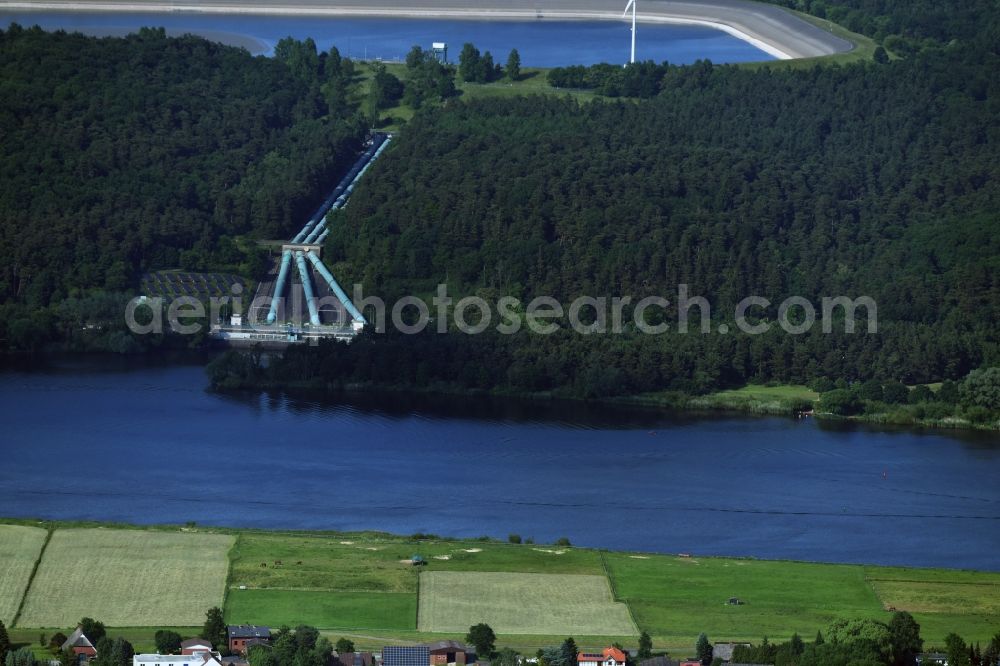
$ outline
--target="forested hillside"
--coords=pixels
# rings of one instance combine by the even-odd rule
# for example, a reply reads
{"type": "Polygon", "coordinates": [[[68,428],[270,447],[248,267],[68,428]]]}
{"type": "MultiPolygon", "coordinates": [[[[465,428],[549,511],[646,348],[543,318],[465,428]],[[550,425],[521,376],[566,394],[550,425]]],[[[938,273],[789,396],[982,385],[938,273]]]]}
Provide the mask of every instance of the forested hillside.
{"type": "Polygon", "coordinates": [[[23,338],[44,337],[53,325],[44,307],[98,289],[114,292],[135,291],[141,270],[178,267],[193,269],[238,264],[251,249],[236,247],[232,238],[243,233],[265,238],[284,237],[302,222],[358,150],[366,128],[345,102],[345,61],[312,51],[311,58],[264,58],[197,38],[167,39],[160,30],[147,30],[125,39],[101,39],[13,27],[0,32],[0,304],[5,304],[0,339],[23,338]]]}
{"type": "Polygon", "coordinates": [[[878,334],[664,335],[481,335],[471,341],[436,335],[392,338],[381,350],[332,351],[322,364],[288,361],[289,374],[415,385],[436,381],[500,390],[565,390],[580,395],[602,395],[670,388],[699,391],[752,380],[809,381],[820,377],[923,382],[962,377],[976,367],[1000,363],[995,322],[1000,320],[1000,240],[995,233],[1000,202],[998,135],[1000,61],[987,37],[931,48],[890,63],[791,71],[698,65],[670,70],[652,101],[588,103],[539,97],[458,104],[418,115],[356,194],[328,241],[328,257],[340,259],[339,274],[391,299],[407,293],[429,294],[438,281],[447,281],[453,294],[574,297],[661,294],[673,300],[682,282],[724,312],[746,295],[762,295],[776,304],[788,296],[872,296],[880,306],[878,334]]]}

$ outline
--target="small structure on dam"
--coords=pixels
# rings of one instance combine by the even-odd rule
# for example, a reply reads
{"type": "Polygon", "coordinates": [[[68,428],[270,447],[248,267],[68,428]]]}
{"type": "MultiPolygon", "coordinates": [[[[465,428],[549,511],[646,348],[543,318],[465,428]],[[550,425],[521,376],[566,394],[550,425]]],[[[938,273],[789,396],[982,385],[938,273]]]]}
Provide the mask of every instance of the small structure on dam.
{"type": "Polygon", "coordinates": [[[295,237],[282,244],[280,258],[268,278],[260,283],[245,316],[234,315],[227,324],[215,324],[210,332],[216,340],[232,344],[261,344],[279,346],[316,341],[325,338],[351,339],[365,326],[366,320],[321,258],[323,244],[329,233],[327,222],[329,213],[345,207],[354,189],[367,170],[389,145],[391,135],[376,132],[369,141],[366,149],[333,191],[295,237]]]}

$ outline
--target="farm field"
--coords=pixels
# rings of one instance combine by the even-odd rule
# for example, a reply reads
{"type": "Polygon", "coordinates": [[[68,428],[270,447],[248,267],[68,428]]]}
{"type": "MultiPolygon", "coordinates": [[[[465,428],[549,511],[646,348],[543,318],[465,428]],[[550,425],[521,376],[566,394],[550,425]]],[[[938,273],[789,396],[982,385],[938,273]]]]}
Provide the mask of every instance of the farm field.
{"type": "Polygon", "coordinates": [[[625,605],[614,601],[607,578],[602,575],[547,574],[500,572],[436,572],[422,573],[419,600],[419,626],[420,631],[459,632],[477,622],[486,622],[499,633],[584,634],[634,635],[638,633],[625,605]]]}
{"type": "Polygon", "coordinates": [[[404,539],[342,538],[322,536],[247,533],[241,535],[232,552],[232,570],[225,614],[231,621],[249,621],[279,625],[289,621],[291,614],[320,628],[416,629],[418,574],[438,571],[547,573],[604,575],[598,551],[466,541],[408,541],[404,539]],[[413,554],[420,554],[428,564],[417,569],[408,563],[413,554]]]}
{"type": "Polygon", "coordinates": [[[8,625],[12,624],[15,615],[27,588],[31,574],[43,545],[47,534],[46,530],[27,526],[0,525],[0,621],[8,625]]]}
{"type": "Polygon", "coordinates": [[[414,630],[416,623],[417,600],[415,594],[409,593],[356,592],[305,590],[237,590],[229,591],[226,607],[226,620],[236,623],[266,624],[273,626],[306,624],[331,629],[360,630],[414,630]]]}
{"type": "MultiPolygon", "coordinates": [[[[333,638],[348,636],[365,647],[462,637],[470,624],[481,618],[499,631],[498,644],[532,652],[572,634],[582,646],[595,648],[612,641],[631,643],[639,629],[649,631],[657,647],[687,653],[702,630],[713,640],[786,640],[793,631],[808,637],[837,619],[869,617],[888,621],[891,607],[914,613],[929,647],[940,647],[946,634],[956,631],[968,641],[988,641],[1000,628],[1000,573],[645,554],[479,540],[417,540],[380,533],[288,533],[215,529],[193,532],[171,527],[145,529],[79,528],[69,524],[56,524],[14,630],[36,643],[37,628],[67,630],[82,616],[96,617],[144,645],[158,627],[200,626],[207,608],[222,603],[229,562],[229,588],[224,610],[228,621],[276,625],[309,623],[333,638]],[[427,564],[418,567],[410,564],[411,555],[420,555],[427,564]],[[733,595],[746,602],[736,607],[725,603],[733,595]]],[[[0,605],[8,615],[15,612],[46,532],[37,528],[0,526],[0,605]]]]}
{"type": "Polygon", "coordinates": [[[866,567],[866,576],[884,607],[908,610],[919,620],[924,636],[943,643],[943,637],[961,626],[961,633],[991,636],[1000,630],[1000,573],[928,569],[866,567]]]}
{"type": "Polygon", "coordinates": [[[669,642],[704,631],[719,639],[760,641],[765,634],[772,640],[787,640],[793,632],[809,636],[838,619],[868,617],[888,622],[891,607],[911,611],[922,627],[922,634],[929,645],[943,645],[944,636],[953,631],[985,640],[1000,629],[1000,613],[996,611],[997,581],[999,574],[936,570],[918,570],[792,562],[609,553],[605,556],[618,596],[628,603],[639,625],[661,641],[669,642]],[[735,607],[726,603],[731,596],[746,603],[735,607]]]}
{"type": "Polygon", "coordinates": [[[227,552],[235,539],[229,535],[93,528],[89,529],[59,529],[53,533],[26,598],[18,627],[70,627],[82,617],[98,617],[109,626],[156,625],[195,625],[203,622],[206,609],[222,602],[228,568],[227,552]]]}

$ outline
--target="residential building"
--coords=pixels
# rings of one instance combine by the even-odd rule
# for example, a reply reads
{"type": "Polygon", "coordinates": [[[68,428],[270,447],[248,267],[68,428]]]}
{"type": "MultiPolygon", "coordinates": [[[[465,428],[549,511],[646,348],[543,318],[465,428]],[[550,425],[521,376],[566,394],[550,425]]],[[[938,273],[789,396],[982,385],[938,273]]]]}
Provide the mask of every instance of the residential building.
{"type": "Polygon", "coordinates": [[[195,637],[181,642],[181,655],[193,655],[200,652],[214,652],[213,647],[211,643],[201,638],[195,637]]]}
{"type": "Polygon", "coordinates": [[[625,666],[627,658],[623,651],[613,647],[609,648],[605,648],[602,653],[579,653],[578,658],[578,666],[625,666]]]}
{"type": "Polygon", "coordinates": [[[373,666],[374,661],[372,652],[346,652],[336,656],[340,666],[373,666]]]}
{"type": "Polygon", "coordinates": [[[725,642],[713,643],[713,650],[712,654],[713,658],[718,658],[725,662],[731,662],[734,649],[739,646],[751,647],[751,643],[725,642]]]}
{"type": "Polygon", "coordinates": [[[77,657],[78,663],[83,663],[96,656],[97,652],[95,647],[82,631],[82,627],[78,626],[74,632],[68,637],[61,647],[62,651],[72,651],[77,657]]]}
{"type": "Polygon", "coordinates": [[[268,626],[245,625],[232,625],[227,627],[228,633],[229,651],[233,653],[243,653],[247,647],[256,644],[270,644],[270,630],[268,626]]]}
{"type": "Polygon", "coordinates": [[[429,653],[429,666],[447,666],[453,664],[460,666],[464,666],[468,663],[474,662],[475,654],[462,643],[451,640],[444,640],[428,645],[429,653]]]}
{"type": "Polygon", "coordinates": [[[216,652],[202,651],[194,654],[169,655],[151,654],[137,654],[133,656],[133,666],[222,666],[221,659],[216,652]]]}

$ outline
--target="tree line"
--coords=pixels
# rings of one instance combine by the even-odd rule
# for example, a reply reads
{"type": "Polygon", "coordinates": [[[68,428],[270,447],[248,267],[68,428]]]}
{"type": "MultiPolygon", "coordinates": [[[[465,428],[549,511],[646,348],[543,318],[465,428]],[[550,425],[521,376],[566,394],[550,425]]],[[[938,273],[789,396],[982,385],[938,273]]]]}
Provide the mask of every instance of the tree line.
{"type": "MultiPolygon", "coordinates": [[[[71,300],[102,299],[133,293],[144,270],[181,267],[191,271],[226,265],[245,274],[260,271],[261,262],[253,243],[235,244],[235,237],[285,238],[298,229],[359,151],[368,127],[352,91],[357,84],[354,64],[334,50],[320,54],[310,41],[281,40],[274,58],[251,57],[248,52],[193,37],[167,38],[162,29],[143,29],[130,37],[102,39],[11,25],[0,32],[0,223],[0,349],[23,349],[65,336],[59,307],[71,300]]],[[[119,323],[121,310],[110,320],[96,321],[119,323]]]]}

